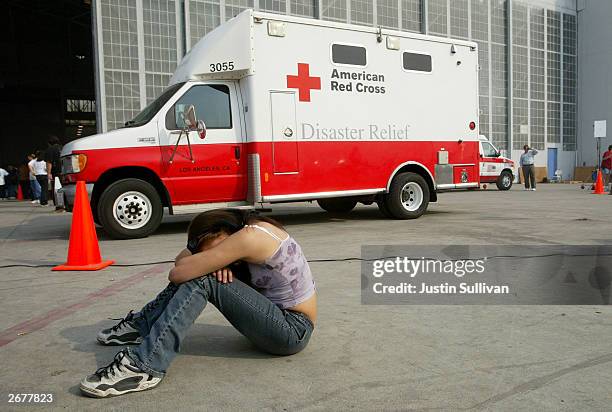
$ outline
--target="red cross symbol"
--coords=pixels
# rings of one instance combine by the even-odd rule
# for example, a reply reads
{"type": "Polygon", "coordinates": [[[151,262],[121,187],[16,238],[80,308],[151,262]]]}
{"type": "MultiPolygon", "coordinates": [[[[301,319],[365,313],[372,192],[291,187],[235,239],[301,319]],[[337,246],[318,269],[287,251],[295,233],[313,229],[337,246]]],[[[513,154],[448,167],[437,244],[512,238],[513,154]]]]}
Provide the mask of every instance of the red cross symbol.
{"type": "Polygon", "coordinates": [[[321,77],[311,77],[309,73],[309,64],[302,63],[298,63],[298,75],[287,75],[287,88],[297,88],[299,91],[299,101],[310,102],[310,94],[311,90],[321,90],[321,77]]]}

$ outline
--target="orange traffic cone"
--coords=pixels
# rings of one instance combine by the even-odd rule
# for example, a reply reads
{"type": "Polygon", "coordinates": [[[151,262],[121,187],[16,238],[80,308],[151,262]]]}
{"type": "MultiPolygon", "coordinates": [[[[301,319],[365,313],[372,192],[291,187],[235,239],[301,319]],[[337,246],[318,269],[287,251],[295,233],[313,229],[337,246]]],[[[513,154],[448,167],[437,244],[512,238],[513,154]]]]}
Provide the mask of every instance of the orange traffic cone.
{"type": "Polygon", "coordinates": [[[57,271],[90,271],[102,269],[114,263],[114,260],[102,261],[100,252],[91,209],[84,181],[78,181],[76,189],[76,196],[74,205],[69,245],[68,256],[66,264],[54,267],[52,270],[57,271]]]}
{"type": "Polygon", "coordinates": [[[21,187],[21,185],[18,185],[17,196],[17,200],[23,200],[23,193],[21,187]]]}
{"type": "Polygon", "coordinates": [[[592,193],[595,194],[605,194],[604,189],[602,177],[601,170],[598,170],[597,177],[594,190],[592,193]]]}

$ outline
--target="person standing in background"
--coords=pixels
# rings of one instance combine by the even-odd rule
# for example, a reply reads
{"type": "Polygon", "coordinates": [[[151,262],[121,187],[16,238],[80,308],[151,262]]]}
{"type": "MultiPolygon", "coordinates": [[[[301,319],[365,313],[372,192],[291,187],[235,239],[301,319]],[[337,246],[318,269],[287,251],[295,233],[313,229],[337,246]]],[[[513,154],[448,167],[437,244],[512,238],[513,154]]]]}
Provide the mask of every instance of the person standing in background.
{"type": "MultiPolygon", "coordinates": [[[[607,151],[603,153],[602,159],[602,163],[601,163],[603,182],[605,186],[609,185],[611,181],[612,167],[612,145],[609,145],[607,151]]],[[[612,192],[612,187],[610,189],[612,192]]]]}
{"type": "Polygon", "coordinates": [[[40,186],[40,205],[45,207],[48,203],[49,177],[47,170],[47,163],[41,150],[36,152],[36,158],[33,167],[35,176],[40,186]]]}
{"type": "Polygon", "coordinates": [[[6,188],[6,192],[5,194],[7,199],[14,200],[17,198],[18,176],[18,171],[13,165],[9,165],[7,169],[8,174],[5,179],[6,188]]]}
{"type": "Polygon", "coordinates": [[[60,157],[62,147],[59,139],[57,136],[51,135],[48,140],[48,147],[45,153],[45,158],[47,165],[47,169],[50,185],[50,196],[55,206],[56,211],[60,211],[64,209],[62,206],[58,206],[58,203],[55,197],[55,177],[59,176],[61,170],[60,157]]]}
{"type": "Polygon", "coordinates": [[[522,167],[525,190],[536,191],[535,172],[534,163],[534,157],[538,152],[537,150],[531,149],[528,145],[524,145],[524,153],[520,157],[520,166],[522,167]]]}
{"type": "Polygon", "coordinates": [[[3,169],[5,168],[0,167],[0,199],[2,199],[2,200],[6,198],[6,183],[5,179],[8,174],[7,170],[3,169]]]}
{"type": "Polygon", "coordinates": [[[29,175],[30,174],[29,169],[27,164],[22,164],[19,166],[18,171],[19,184],[22,191],[23,199],[29,198],[33,201],[29,175]]]}
{"type": "Polygon", "coordinates": [[[41,188],[36,178],[35,169],[34,171],[34,166],[36,162],[35,155],[31,153],[28,157],[28,162],[29,176],[31,188],[32,196],[32,204],[40,203],[41,188]]]}

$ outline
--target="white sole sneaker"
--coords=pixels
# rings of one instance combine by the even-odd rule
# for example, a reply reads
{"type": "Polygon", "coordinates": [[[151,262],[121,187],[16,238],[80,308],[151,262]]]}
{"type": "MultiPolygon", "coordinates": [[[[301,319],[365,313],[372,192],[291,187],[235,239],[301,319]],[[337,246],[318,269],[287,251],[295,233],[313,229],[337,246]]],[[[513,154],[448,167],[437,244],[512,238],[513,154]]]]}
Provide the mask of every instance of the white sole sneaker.
{"type": "Polygon", "coordinates": [[[106,346],[110,346],[133,345],[138,345],[143,342],[142,341],[142,337],[139,337],[134,340],[122,340],[118,337],[105,338],[97,337],[97,341],[101,344],[106,346]]]}
{"type": "Polygon", "coordinates": [[[145,382],[132,389],[120,390],[110,387],[104,390],[93,388],[86,386],[82,383],[79,386],[80,390],[87,396],[95,398],[102,398],[118,396],[128,393],[144,391],[152,389],[156,387],[162,380],[158,378],[153,378],[152,382],[145,382]]]}
{"type": "Polygon", "coordinates": [[[93,374],[88,376],[81,381],[79,387],[83,394],[91,397],[102,398],[121,395],[132,392],[137,392],[152,389],[160,383],[162,378],[155,377],[141,370],[128,355],[126,351],[121,351],[115,357],[113,361],[108,365],[99,369],[93,374]]]}
{"type": "Polygon", "coordinates": [[[139,331],[135,328],[132,322],[133,318],[133,312],[131,311],[122,319],[115,319],[120,321],[113,327],[101,330],[97,335],[97,340],[100,344],[113,346],[116,345],[136,345],[141,343],[143,339],[140,335],[139,331]]]}

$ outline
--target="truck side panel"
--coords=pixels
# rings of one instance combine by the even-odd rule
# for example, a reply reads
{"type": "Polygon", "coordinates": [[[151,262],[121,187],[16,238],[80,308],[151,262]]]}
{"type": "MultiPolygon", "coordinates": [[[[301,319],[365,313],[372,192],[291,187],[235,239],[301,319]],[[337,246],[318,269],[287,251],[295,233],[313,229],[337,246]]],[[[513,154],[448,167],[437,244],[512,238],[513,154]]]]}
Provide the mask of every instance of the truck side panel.
{"type": "MultiPolygon", "coordinates": [[[[477,80],[477,53],[473,47],[461,44],[452,48],[449,43],[415,38],[399,38],[399,50],[387,49],[385,39],[379,44],[376,34],[286,22],[284,38],[269,36],[265,22],[254,26],[255,55],[254,74],[243,80],[249,96],[249,138],[251,150],[257,150],[261,157],[262,191],[263,197],[287,194],[374,189],[386,188],[391,173],[401,164],[408,161],[423,163],[434,176],[438,151],[449,151],[448,163],[462,165],[461,173],[449,184],[478,183],[478,156],[477,123],[472,131],[469,123],[478,121],[477,80]],[[270,92],[294,91],[298,96],[296,103],[297,128],[293,132],[298,142],[299,172],[291,175],[275,173],[272,145],[272,117],[270,92]],[[331,55],[332,43],[366,48],[366,66],[333,64],[331,55]],[[404,52],[431,56],[432,72],[406,71],[403,67],[403,56],[404,52]]],[[[293,144],[274,142],[276,146],[293,144]]]]}

